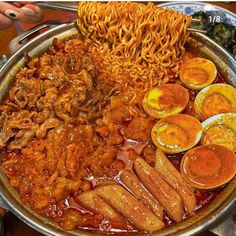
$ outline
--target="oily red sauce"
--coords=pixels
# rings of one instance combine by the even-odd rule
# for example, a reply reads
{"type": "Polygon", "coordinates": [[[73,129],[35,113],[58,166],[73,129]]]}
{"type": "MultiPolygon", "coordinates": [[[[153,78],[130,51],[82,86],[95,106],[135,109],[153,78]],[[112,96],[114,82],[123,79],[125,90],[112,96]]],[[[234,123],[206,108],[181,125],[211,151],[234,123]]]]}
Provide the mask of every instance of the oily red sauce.
{"type": "Polygon", "coordinates": [[[225,186],[221,186],[216,189],[210,190],[201,190],[199,189],[195,191],[195,195],[197,200],[197,205],[195,209],[195,211],[197,211],[201,209],[205,206],[209,204],[216,196],[225,186]]]}
{"type": "Polygon", "coordinates": [[[15,156],[20,154],[20,150],[16,150],[12,151],[5,149],[0,149],[0,152],[1,160],[4,162],[10,159],[11,159],[12,156],[15,156]]]}
{"type": "Polygon", "coordinates": [[[216,78],[215,83],[223,83],[227,84],[227,82],[225,78],[218,72],[217,73],[217,74],[216,78]]]}
{"type": "MultiPolygon", "coordinates": [[[[119,151],[117,155],[117,159],[122,161],[127,169],[133,170],[133,159],[135,156],[134,152],[141,155],[143,148],[152,141],[145,142],[136,141],[129,139],[125,139],[125,142],[119,146],[119,151]]],[[[55,218],[59,217],[65,209],[75,209],[83,215],[88,215],[92,217],[95,214],[87,210],[77,203],[74,196],[71,196],[61,203],[59,205],[58,203],[52,204],[50,209],[46,209],[42,214],[47,216],[51,218],[55,218]]],[[[127,223],[127,228],[119,229],[119,227],[113,223],[108,221],[104,222],[102,218],[99,222],[99,216],[98,220],[95,225],[86,227],[81,227],[81,229],[87,229],[93,231],[106,232],[112,232],[127,233],[136,231],[131,225],[127,223]]],[[[197,205],[195,209],[197,211],[201,209],[210,203],[224,187],[222,187],[212,190],[196,190],[195,193],[197,200],[197,205]]],[[[196,91],[188,90],[189,94],[189,102],[186,108],[183,113],[189,114],[195,116],[195,114],[193,106],[193,102],[198,92],[196,91]]],[[[177,154],[169,155],[168,154],[168,158],[175,167],[179,170],[180,166],[181,160],[185,152],[177,154]]],[[[4,150],[0,150],[0,154],[3,158],[3,160],[9,159],[11,155],[19,155],[19,152],[12,152],[10,153],[4,150]]],[[[95,178],[91,175],[91,181],[94,187],[99,183],[108,180],[105,178],[95,178]]],[[[169,218],[165,211],[163,220],[166,226],[174,224],[175,222],[169,218]]],[[[218,73],[216,78],[215,83],[226,83],[226,80],[218,73]]],[[[179,78],[173,78],[167,83],[176,83],[181,84],[179,78]]],[[[60,88],[60,93],[64,93],[67,89],[67,83],[60,88]]],[[[128,119],[124,125],[127,126],[130,122],[128,119]]]]}
{"type": "MultiPolygon", "coordinates": [[[[119,146],[119,151],[117,155],[117,159],[123,162],[126,169],[133,171],[133,161],[135,157],[135,153],[142,156],[142,151],[147,144],[152,142],[150,140],[147,142],[142,142],[129,139],[125,139],[124,143],[119,146]]],[[[76,202],[75,197],[71,196],[64,201],[59,204],[57,203],[51,205],[49,209],[45,209],[40,213],[54,219],[60,218],[60,217],[65,209],[75,209],[80,212],[84,216],[95,217],[94,213],[84,208],[76,202]]],[[[77,226],[77,228],[90,230],[96,232],[118,232],[124,234],[137,231],[127,222],[127,228],[123,228],[121,229],[115,224],[106,220],[106,223],[101,217],[90,226],[82,227],[77,226]]],[[[196,190],[195,193],[197,200],[197,204],[195,210],[195,212],[201,209],[210,203],[224,187],[221,187],[216,189],[210,190],[196,190]]],[[[193,102],[198,92],[199,91],[188,90],[189,94],[189,102],[186,109],[182,112],[188,114],[195,116],[195,114],[193,106],[193,102]]],[[[179,170],[180,166],[181,160],[185,152],[177,154],[167,155],[168,158],[175,167],[179,170]]],[[[93,187],[108,180],[107,178],[96,178],[92,176],[88,180],[92,182],[93,187]]],[[[9,152],[5,150],[1,150],[0,153],[4,160],[9,159],[11,155],[18,155],[20,152],[9,152]]],[[[165,211],[164,212],[163,221],[166,227],[176,223],[171,219],[170,219],[165,211]]],[[[215,83],[226,83],[226,80],[218,73],[215,83]]],[[[180,80],[176,78],[169,83],[177,83],[181,84],[180,80]]],[[[61,89],[61,93],[68,88],[65,84],[61,89]]],[[[122,125],[127,126],[131,120],[128,120],[122,125]]],[[[150,164],[154,167],[154,162],[150,164]]],[[[185,213],[184,218],[188,217],[185,213]]]]}

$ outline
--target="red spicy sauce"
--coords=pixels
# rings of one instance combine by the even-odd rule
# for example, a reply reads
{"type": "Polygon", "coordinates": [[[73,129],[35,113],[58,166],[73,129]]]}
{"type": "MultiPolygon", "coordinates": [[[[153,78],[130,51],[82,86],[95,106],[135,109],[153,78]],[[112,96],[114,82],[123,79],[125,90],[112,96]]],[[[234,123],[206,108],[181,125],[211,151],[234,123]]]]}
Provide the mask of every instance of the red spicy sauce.
{"type": "MultiPolygon", "coordinates": [[[[132,150],[139,154],[141,153],[143,149],[147,144],[129,139],[125,139],[125,143],[119,147],[120,151],[118,152],[117,159],[122,160],[125,164],[126,168],[133,170],[132,160],[129,158],[132,158],[132,150]]],[[[117,228],[113,223],[106,220],[107,221],[101,221],[98,227],[81,227],[81,229],[86,229],[88,230],[108,233],[109,232],[115,232],[124,234],[128,234],[130,232],[136,232],[137,230],[133,229],[131,225],[127,224],[127,228],[121,229],[117,228]]],[[[197,205],[194,211],[197,211],[209,204],[224,187],[222,187],[212,190],[196,190],[195,195],[197,199],[197,205]]],[[[64,204],[66,205],[66,209],[72,208],[78,210],[80,213],[93,215],[93,213],[87,210],[80,205],[76,202],[73,196],[66,199],[62,207],[62,211],[58,210],[60,212],[59,215],[64,211],[64,204]]],[[[198,92],[199,91],[188,90],[189,94],[189,103],[185,109],[183,113],[189,114],[195,116],[195,114],[193,106],[193,102],[198,92]]],[[[180,166],[181,160],[185,152],[177,154],[171,155],[167,155],[168,158],[175,167],[179,170],[180,166]]],[[[11,153],[4,150],[3,149],[0,153],[4,161],[11,157],[11,155],[18,155],[20,152],[11,153]]],[[[169,226],[175,223],[174,221],[169,218],[165,211],[163,221],[165,224],[165,226],[169,226]]],[[[218,73],[215,82],[216,83],[227,83],[225,79],[218,73]]],[[[168,83],[174,83],[181,84],[179,78],[170,79],[168,83]]],[[[99,182],[103,180],[96,179],[92,180],[94,188],[99,182]]],[[[67,89],[67,85],[64,85],[60,88],[60,92],[62,93],[67,89]]],[[[50,214],[43,213],[43,215],[47,215],[48,217],[52,217],[53,210],[49,209],[50,214]]]]}

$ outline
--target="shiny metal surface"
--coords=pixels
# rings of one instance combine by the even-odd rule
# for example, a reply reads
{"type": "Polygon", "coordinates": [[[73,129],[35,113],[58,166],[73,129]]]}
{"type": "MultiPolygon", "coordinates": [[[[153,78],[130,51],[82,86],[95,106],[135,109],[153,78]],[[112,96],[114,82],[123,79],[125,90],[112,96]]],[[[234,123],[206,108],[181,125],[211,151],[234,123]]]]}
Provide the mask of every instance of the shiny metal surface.
{"type": "MultiPolygon", "coordinates": [[[[37,5],[43,8],[45,8],[55,10],[59,10],[73,12],[77,13],[77,4],[72,5],[60,3],[46,2],[38,2],[37,5]]],[[[192,21],[197,23],[200,22],[201,22],[201,20],[196,18],[197,19],[192,19],[192,21]]]]}
{"type": "MultiPolygon", "coordinates": [[[[181,236],[191,236],[217,224],[221,220],[236,206],[236,178],[234,178],[220,194],[213,200],[211,204],[198,212],[198,213],[183,221],[166,229],[164,229],[156,233],[149,234],[149,235],[162,236],[170,235],[181,236]]],[[[52,42],[55,37],[62,39],[72,34],[78,33],[77,29],[72,22],[71,24],[64,24],[51,29],[37,37],[23,46],[9,59],[0,72],[0,101],[2,100],[9,90],[12,83],[14,83],[14,76],[24,64],[23,56],[25,52],[28,52],[30,56],[34,57],[39,55],[45,51],[52,42]]],[[[27,207],[22,205],[16,190],[9,186],[8,180],[4,174],[0,171],[0,195],[6,207],[23,221],[32,227],[45,235],[55,235],[68,236],[77,235],[86,236],[91,235],[94,233],[78,230],[67,232],[62,231],[57,224],[46,218],[41,217],[27,207]]],[[[236,86],[236,63],[234,60],[223,48],[216,44],[206,36],[199,33],[194,33],[193,36],[194,40],[189,45],[191,48],[195,48],[205,56],[215,62],[220,73],[227,77],[230,84],[236,86]]]]}
{"type": "Polygon", "coordinates": [[[58,25],[60,24],[60,23],[52,21],[48,21],[43,23],[39,25],[38,25],[23,33],[11,40],[9,44],[9,48],[11,53],[12,54],[16,52],[27,42],[28,42],[28,38],[32,37],[34,34],[39,32],[40,30],[53,28],[58,25]]]}
{"type": "MultiPolygon", "coordinates": [[[[216,227],[209,230],[219,236],[236,236],[236,224],[234,220],[233,221],[233,216],[232,216],[230,217],[229,217],[217,226],[218,227],[216,227]]],[[[236,210],[235,208],[234,214],[236,214],[236,210]]]]}
{"type": "MultiPolygon", "coordinates": [[[[45,8],[55,10],[59,10],[73,12],[77,13],[77,5],[72,5],[57,3],[40,2],[38,3],[37,4],[37,5],[43,8],[45,8]]],[[[198,32],[206,34],[207,32],[208,31],[198,29],[190,28],[188,28],[188,30],[194,32],[198,32]]],[[[197,23],[202,21],[199,19],[192,19],[192,21],[197,23]]]]}
{"type": "Polygon", "coordinates": [[[37,5],[43,8],[53,9],[54,10],[59,10],[66,11],[75,12],[76,14],[77,10],[77,4],[73,5],[65,4],[59,3],[61,4],[56,3],[42,2],[38,2],[37,5]]]}
{"type": "Polygon", "coordinates": [[[7,61],[7,56],[6,55],[2,55],[1,57],[0,55],[0,70],[2,68],[7,61]]]}

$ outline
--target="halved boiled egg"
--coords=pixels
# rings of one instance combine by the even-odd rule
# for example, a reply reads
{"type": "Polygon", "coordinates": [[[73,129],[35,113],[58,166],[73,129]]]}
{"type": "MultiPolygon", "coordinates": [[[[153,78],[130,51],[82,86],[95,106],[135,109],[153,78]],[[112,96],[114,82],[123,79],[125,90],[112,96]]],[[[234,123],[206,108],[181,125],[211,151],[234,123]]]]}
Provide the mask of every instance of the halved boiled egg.
{"type": "Polygon", "coordinates": [[[229,113],[236,112],[236,89],[233,87],[227,84],[223,84],[219,83],[220,84],[214,84],[207,87],[200,91],[197,95],[194,101],[194,108],[196,113],[200,120],[204,120],[214,115],[224,113],[229,113]]]}
{"type": "Polygon", "coordinates": [[[202,137],[201,140],[201,144],[205,145],[210,144],[217,144],[225,147],[233,151],[234,152],[236,152],[236,113],[225,113],[223,114],[219,114],[211,117],[206,120],[202,123],[203,131],[202,137]]]}
{"type": "Polygon", "coordinates": [[[222,146],[214,144],[199,146],[192,149],[187,152],[183,157],[181,163],[181,168],[180,166],[181,173],[185,180],[189,182],[193,186],[200,189],[212,189],[220,186],[226,183],[232,179],[236,173],[236,157],[234,153],[230,150],[222,146]]]}
{"type": "Polygon", "coordinates": [[[164,84],[166,85],[161,85],[154,88],[148,91],[144,97],[143,102],[143,107],[146,113],[150,116],[156,118],[161,118],[165,117],[169,115],[177,114],[183,111],[186,106],[187,105],[189,100],[189,96],[188,92],[183,86],[176,84],[164,84]]]}
{"type": "Polygon", "coordinates": [[[200,122],[195,118],[189,115],[183,114],[172,115],[161,119],[153,126],[151,133],[151,137],[154,144],[166,153],[172,154],[181,152],[189,149],[196,145],[200,140],[202,132],[202,127],[200,122]]]}
{"type": "Polygon", "coordinates": [[[205,87],[213,83],[215,79],[217,74],[217,70],[214,64],[214,63],[207,59],[203,58],[193,58],[186,61],[181,65],[180,72],[180,79],[184,85],[188,88],[195,90],[200,90],[205,87]]]}

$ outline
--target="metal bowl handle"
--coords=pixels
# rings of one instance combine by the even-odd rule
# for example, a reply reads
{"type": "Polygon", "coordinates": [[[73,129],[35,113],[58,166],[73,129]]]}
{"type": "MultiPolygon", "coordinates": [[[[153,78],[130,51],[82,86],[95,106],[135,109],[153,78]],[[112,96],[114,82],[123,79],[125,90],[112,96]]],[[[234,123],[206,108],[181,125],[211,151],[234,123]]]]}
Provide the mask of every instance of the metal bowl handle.
{"type": "Polygon", "coordinates": [[[9,44],[9,48],[11,53],[12,54],[19,50],[23,45],[31,40],[34,36],[39,34],[42,30],[46,31],[47,30],[53,28],[57,26],[62,23],[55,21],[47,21],[43,23],[39,25],[38,25],[14,38],[15,39],[11,40],[9,44]]]}
{"type": "Polygon", "coordinates": [[[0,208],[2,208],[6,210],[9,210],[8,206],[7,206],[5,201],[0,197],[0,208]]]}

